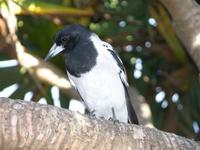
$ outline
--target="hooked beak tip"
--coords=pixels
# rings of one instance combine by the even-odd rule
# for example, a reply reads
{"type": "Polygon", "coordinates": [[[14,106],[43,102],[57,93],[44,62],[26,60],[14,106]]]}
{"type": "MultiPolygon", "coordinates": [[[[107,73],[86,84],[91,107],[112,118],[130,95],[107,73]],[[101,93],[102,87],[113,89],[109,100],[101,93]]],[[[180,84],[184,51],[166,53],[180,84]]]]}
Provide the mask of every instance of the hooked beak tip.
{"type": "Polygon", "coordinates": [[[44,59],[45,63],[46,62],[51,58],[57,55],[63,51],[65,49],[61,46],[56,46],[58,45],[54,44],[49,51],[49,52],[45,58],[44,59]]]}
{"type": "Polygon", "coordinates": [[[50,59],[49,55],[47,55],[44,59],[45,63],[46,62],[50,59]]]}

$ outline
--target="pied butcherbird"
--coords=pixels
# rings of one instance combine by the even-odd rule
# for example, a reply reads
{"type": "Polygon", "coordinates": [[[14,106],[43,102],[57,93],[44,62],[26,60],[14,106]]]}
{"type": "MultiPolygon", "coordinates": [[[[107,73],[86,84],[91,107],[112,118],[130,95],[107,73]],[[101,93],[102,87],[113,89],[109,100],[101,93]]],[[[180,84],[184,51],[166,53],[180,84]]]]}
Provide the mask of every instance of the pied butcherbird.
{"type": "Polygon", "coordinates": [[[66,70],[71,83],[75,88],[78,92],[84,103],[89,114],[98,118],[102,118],[114,120],[118,120],[120,122],[131,123],[138,124],[138,120],[136,114],[132,105],[130,101],[128,90],[128,85],[126,73],[124,66],[116,51],[115,51],[111,45],[101,40],[96,34],[92,32],[88,29],[82,26],[77,24],[73,24],[65,27],[56,34],[54,43],[52,47],[44,60],[47,60],[59,54],[64,54],[66,70]]]}

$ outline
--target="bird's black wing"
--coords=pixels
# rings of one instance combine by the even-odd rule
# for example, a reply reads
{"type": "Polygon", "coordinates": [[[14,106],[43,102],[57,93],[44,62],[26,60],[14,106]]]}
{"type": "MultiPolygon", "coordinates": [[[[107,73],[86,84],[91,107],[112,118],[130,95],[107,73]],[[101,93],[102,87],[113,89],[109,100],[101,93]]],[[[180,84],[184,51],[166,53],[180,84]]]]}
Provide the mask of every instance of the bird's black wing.
{"type": "Polygon", "coordinates": [[[126,95],[126,100],[128,112],[128,119],[129,123],[139,124],[138,123],[138,121],[137,116],[133,107],[131,103],[130,96],[128,91],[128,87],[129,85],[127,81],[127,77],[125,68],[123,64],[116,51],[111,48],[113,47],[109,47],[110,45],[108,47],[107,49],[112,55],[116,61],[119,68],[120,68],[119,75],[120,78],[123,84],[126,95]]]}
{"type": "MultiPolygon", "coordinates": [[[[131,103],[131,101],[130,96],[128,91],[128,87],[125,82],[124,83],[121,75],[120,76],[121,80],[123,84],[126,94],[126,98],[128,113],[128,119],[129,123],[134,124],[132,123],[137,124],[139,124],[137,116],[133,107],[131,103]]],[[[121,74],[121,72],[119,73],[121,74]]]]}

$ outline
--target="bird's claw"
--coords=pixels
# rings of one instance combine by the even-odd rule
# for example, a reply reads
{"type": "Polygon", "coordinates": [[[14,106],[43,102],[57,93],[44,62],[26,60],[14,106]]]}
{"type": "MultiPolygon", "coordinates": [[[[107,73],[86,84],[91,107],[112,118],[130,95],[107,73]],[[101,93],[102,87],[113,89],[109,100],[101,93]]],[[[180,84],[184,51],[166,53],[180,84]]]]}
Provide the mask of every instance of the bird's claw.
{"type": "Polygon", "coordinates": [[[89,115],[91,119],[95,119],[96,118],[95,111],[96,110],[91,110],[93,111],[89,112],[89,115]]]}
{"type": "Polygon", "coordinates": [[[112,106],[112,113],[113,117],[110,117],[109,119],[111,122],[112,120],[114,124],[119,123],[119,120],[117,120],[114,109],[112,106]]]}
{"type": "Polygon", "coordinates": [[[120,123],[119,120],[115,119],[111,117],[112,118],[107,119],[113,122],[115,124],[120,123]]]}

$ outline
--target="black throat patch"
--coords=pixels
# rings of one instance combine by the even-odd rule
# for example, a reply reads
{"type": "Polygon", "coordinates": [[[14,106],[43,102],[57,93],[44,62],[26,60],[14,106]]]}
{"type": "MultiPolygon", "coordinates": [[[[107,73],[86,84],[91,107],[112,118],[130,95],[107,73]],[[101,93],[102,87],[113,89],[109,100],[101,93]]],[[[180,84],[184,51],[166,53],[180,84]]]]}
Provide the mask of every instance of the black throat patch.
{"type": "Polygon", "coordinates": [[[97,51],[94,46],[92,42],[93,41],[86,42],[86,41],[78,44],[70,53],[65,55],[65,62],[67,71],[72,75],[76,77],[80,77],[82,73],[83,74],[89,71],[94,67],[96,63],[96,59],[98,55],[97,51]]]}

